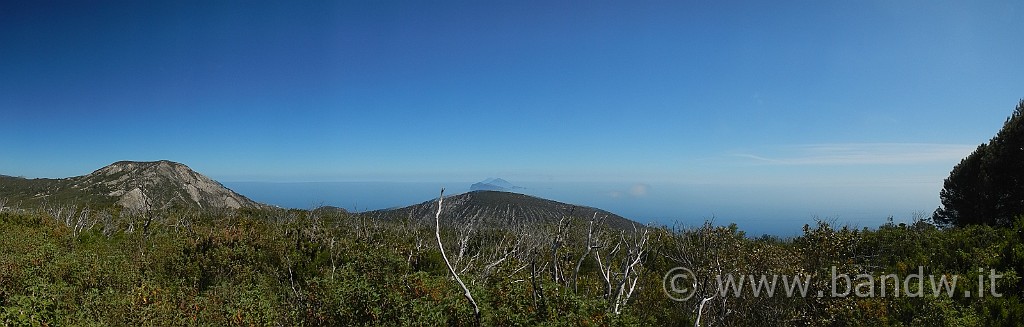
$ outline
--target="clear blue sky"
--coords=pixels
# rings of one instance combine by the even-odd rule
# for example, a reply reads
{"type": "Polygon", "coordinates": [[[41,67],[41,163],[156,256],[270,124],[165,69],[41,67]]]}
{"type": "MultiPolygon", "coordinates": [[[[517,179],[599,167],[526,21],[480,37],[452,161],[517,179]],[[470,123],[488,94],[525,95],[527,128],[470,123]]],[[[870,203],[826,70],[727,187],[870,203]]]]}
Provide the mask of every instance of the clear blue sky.
{"type": "Polygon", "coordinates": [[[996,132],[1024,94],[1024,4],[1018,1],[884,1],[535,1],[340,1],[236,1],[4,1],[0,6],[0,173],[33,177],[64,177],[84,174],[117,160],[175,160],[222,181],[473,181],[495,176],[517,181],[660,183],[775,186],[784,194],[786,185],[907,186],[937,198],[938,186],[953,165],[996,132]]]}

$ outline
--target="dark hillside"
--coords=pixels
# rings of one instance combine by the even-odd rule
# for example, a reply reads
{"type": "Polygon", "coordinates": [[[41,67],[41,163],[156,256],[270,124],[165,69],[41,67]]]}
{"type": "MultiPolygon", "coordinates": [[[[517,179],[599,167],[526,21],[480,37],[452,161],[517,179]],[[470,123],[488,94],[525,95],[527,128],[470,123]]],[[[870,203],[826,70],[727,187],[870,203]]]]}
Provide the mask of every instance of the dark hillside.
{"type": "MultiPolygon", "coordinates": [[[[603,219],[608,226],[617,229],[632,229],[634,221],[601,209],[559,202],[517,193],[494,191],[474,191],[445,198],[443,217],[457,219],[461,222],[483,222],[490,225],[501,226],[522,223],[536,224],[557,223],[564,215],[589,220],[596,213],[598,219],[603,219]]],[[[407,217],[413,219],[433,219],[437,209],[437,200],[433,199],[419,204],[396,209],[372,211],[367,213],[374,216],[397,217],[407,217]]]]}

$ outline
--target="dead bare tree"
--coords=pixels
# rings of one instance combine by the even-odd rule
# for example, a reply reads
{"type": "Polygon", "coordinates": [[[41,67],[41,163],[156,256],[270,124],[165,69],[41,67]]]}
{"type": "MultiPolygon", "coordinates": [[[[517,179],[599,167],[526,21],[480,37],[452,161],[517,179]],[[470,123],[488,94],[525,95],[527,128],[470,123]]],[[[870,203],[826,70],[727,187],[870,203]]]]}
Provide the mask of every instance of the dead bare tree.
{"type": "Polygon", "coordinates": [[[471,240],[475,235],[477,231],[475,219],[469,219],[466,223],[456,227],[458,244],[459,248],[453,261],[453,265],[460,273],[464,273],[472,267],[479,258],[480,252],[469,254],[471,240]]]}
{"type": "Polygon", "coordinates": [[[701,300],[700,303],[695,323],[695,327],[700,327],[701,323],[701,319],[704,311],[704,307],[707,302],[715,298],[716,294],[712,294],[710,297],[706,297],[701,300]]]}
{"type": "Polygon", "coordinates": [[[620,315],[622,307],[628,302],[636,288],[636,284],[639,279],[639,269],[647,250],[647,242],[649,238],[649,227],[645,227],[639,231],[634,224],[632,238],[623,242],[627,244],[628,253],[624,260],[623,269],[619,283],[618,290],[615,296],[614,313],[620,315]]]}
{"type": "Polygon", "coordinates": [[[71,229],[73,236],[77,237],[83,231],[92,228],[96,223],[94,220],[90,219],[90,210],[87,208],[81,208],[72,204],[66,204],[62,205],[49,206],[45,209],[49,215],[59,222],[71,229]]]}
{"type": "Polygon", "coordinates": [[[557,283],[563,282],[564,278],[562,270],[560,268],[559,252],[565,241],[569,229],[567,224],[571,223],[571,218],[576,207],[573,207],[568,215],[563,215],[558,223],[556,234],[552,236],[551,247],[551,254],[552,280],[557,283]]]}
{"type": "Polygon", "coordinates": [[[413,221],[411,224],[407,221],[405,226],[400,230],[410,234],[412,241],[412,246],[409,250],[407,256],[407,264],[412,267],[414,267],[418,265],[420,254],[427,248],[426,237],[421,233],[417,222],[413,221]]]}
{"type": "Polygon", "coordinates": [[[146,195],[145,186],[145,182],[137,176],[134,179],[140,192],[143,202],[142,208],[139,213],[142,214],[145,221],[142,227],[142,232],[140,246],[140,252],[143,258],[145,255],[147,245],[146,245],[150,230],[150,226],[154,219],[153,207],[149,197],[146,195]]]}
{"type": "Polygon", "coordinates": [[[109,211],[104,211],[100,213],[99,212],[97,220],[102,226],[101,231],[104,236],[109,238],[116,232],[118,227],[117,222],[115,218],[109,211]]]}
{"type": "Polygon", "coordinates": [[[46,206],[45,211],[53,218],[59,222],[66,225],[69,220],[70,220],[74,213],[74,208],[68,205],[53,205],[51,206],[46,206]]]}
{"type": "MultiPolygon", "coordinates": [[[[512,261],[523,262],[526,258],[524,251],[525,239],[530,236],[525,232],[525,226],[517,225],[510,228],[503,234],[501,239],[497,242],[487,260],[490,262],[483,267],[482,272],[485,276],[491,273],[500,265],[512,259],[512,261]]],[[[524,265],[515,271],[517,272],[523,269],[528,265],[524,265]]]]}
{"type": "Polygon", "coordinates": [[[190,235],[195,235],[193,227],[195,221],[199,220],[199,215],[197,211],[188,210],[190,211],[179,213],[176,217],[176,221],[174,225],[175,231],[184,230],[190,235]]]}
{"type": "Polygon", "coordinates": [[[696,316],[695,326],[699,327],[707,314],[720,313],[714,318],[720,324],[725,324],[726,315],[731,311],[727,309],[728,297],[720,296],[722,292],[715,276],[722,276],[727,268],[723,262],[721,255],[732,243],[726,229],[715,227],[711,221],[706,221],[700,228],[685,230],[677,227],[672,234],[673,240],[669,243],[675,247],[665,252],[666,257],[682,266],[690,268],[695,274],[693,283],[695,299],[699,299],[693,304],[696,316]]]}
{"type": "Polygon", "coordinates": [[[541,313],[546,312],[546,300],[542,284],[537,281],[538,276],[537,261],[539,254],[539,250],[535,249],[532,252],[530,261],[531,271],[531,275],[530,279],[532,288],[532,292],[534,303],[534,307],[536,308],[536,312],[541,313]]]}
{"type": "Polygon", "coordinates": [[[95,220],[90,219],[90,209],[84,208],[77,212],[76,217],[72,223],[73,235],[77,237],[79,235],[84,231],[92,228],[96,224],[95,220]]]}
{"type": "Polygon", "coordinates": [[[464,295],[473,306],[475,315],[476,323],[478,326],[480,323],[480,310],[470,291],[458,275],[447,256],[444,250],[443,244],[440,233],[440,216],[442,209],[444,190],[442,187],[438,202],[438,209],[435,218],[435,234],[438,244],[439,249],[446,264],[453,277],[464,290],[464,295]]]}
{"type": "Polygon", "coordinates": [[[603,262],[600,249],[605,246],[599,246],[594,248],[594,255],[598,265],[600,274],[605,284],[605,292],[604,297],[609,299],[612,295],[612,287],[613,283],[612,266],[613,258],[621,248],[623,242],[620,236],[615,244],[604,256],[605,260],[603,262]],[[608,262],[608,266],[604,266],[604,262],[608,262]]]}
{"type": "Polygon", "coordinates": [[[578,261],[574,270],[572,280],[574,292],[578,294],[578,276],[583,262],[591,252],[593,250],[601,247],[594,238],[594,229],[595,221],[597,217],[597,212],[595,212],[589,223],[587,238],[585,247],[585,251],[578,261]]]}
{"type": "Polygon", "coordinates": [[[129,234],[134,233],[136,221],[140,215],[132,209],[126,209],[121,212],[120,218],[125,219],[127,226],[124,231],[129,234]]]}
{"type": "MultiPolygon", "coordinates": [[[[605,256],[605,260],[601,259],[600,251],[594,251],[602,279],[605,283],[606,289],[605,296],[608,300],[610,309],[614,314],[621,314],[622,309],[632,296],[636,288],[640,275],[643,260],[646,256],[648,249],[647,242],[650,236],[650,227],[646,226],[639,230],[634,224],[633,229],[628,238],[626,231],[621,231],[617,243],[605,256]],[[626,252],[619,259],[617,269],[614,265],[616,254],[621,250],[626,252]]],[[[595,246],[593,250],[599,250],[600,246],[595,246]]]]}

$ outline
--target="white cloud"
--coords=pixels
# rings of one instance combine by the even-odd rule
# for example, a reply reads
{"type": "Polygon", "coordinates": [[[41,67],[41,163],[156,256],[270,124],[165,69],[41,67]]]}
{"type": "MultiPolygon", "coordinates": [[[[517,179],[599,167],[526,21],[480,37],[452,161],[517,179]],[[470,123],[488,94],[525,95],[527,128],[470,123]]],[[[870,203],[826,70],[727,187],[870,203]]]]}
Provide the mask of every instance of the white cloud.
{"type": "Polygon", "coordinates": [[[650,187],[649,185],[639,183],[632,186],[629,191],[630,195],[631,195],[635,197],[641,197],[645,196],[649,193],[650,187]]]}
{"type": "Polygon", "coordinates": [[[649,185],[641,183],[636,183],[631,186],[625,190],[614,190],[604,193],[609,197],[618,199],[619,198],[629,197],[634,198],[644,197],[648,195],[650,191],[651,187],[649,185]]]}
{"type": "Polygon", "coordinates": [[[957,162],[968,155],[975,149],[977,145],[916,143],[846,143],[842,144],[823,144],[790,146],[773,155],[765,155],[745,153],[734,155],[738,157],[751,159],[756,162],[769,164],[792,165],[870,165],[915,164],[946,162],[957,162]]]}

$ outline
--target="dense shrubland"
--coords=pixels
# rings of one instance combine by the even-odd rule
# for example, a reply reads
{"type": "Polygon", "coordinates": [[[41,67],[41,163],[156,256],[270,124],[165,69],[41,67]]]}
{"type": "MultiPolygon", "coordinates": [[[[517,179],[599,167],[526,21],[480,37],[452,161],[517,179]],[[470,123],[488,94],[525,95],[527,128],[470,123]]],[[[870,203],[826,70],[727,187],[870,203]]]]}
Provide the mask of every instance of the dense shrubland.
{"type": "MultiPolygon", "coordinates": [[[[805,227],[799,237],[748,237],[736,226],[699,225],[676,227],[637,226],[624,230],[607,228],[598,217],[571,217],[545,225],[515,225],[499,228],[477,225],[455,225],[442,213],[440,233],[450,262],[480,306],[480,324],[497,326],[536,325],[693,325],[699,315],[703,326],[767,325],[912,326],[1018,325],[1024,318],[1020,273],[1024,269],[1024,218],[1018,218],[1010,228],[971,226],[940,229],[921,219],[909,224],[889,223],[874,229],[852,229],[820,221],[805,227]],[[952,296],[814,297],[817,290],[829,294],[832,269],[852,275],[914,274],[921,265],[927,274],[958,274],[967,286],[952,296]],[[725,274],[812,276],[808,297],[719,296],[720,287],[710,275],[725,274]],[[681,265],[695,272],[694,297],[677,303],[663,289],[665,273],[681,265]],[[963,290],[976,291],[973,282],[991,269],[1005,276],[994,288],[1004,297],[966,297],[963,290]]],[[[0,209],[0,321],[4,325],[60,326],[161,325],[269,326],[290,325],[476,325],[477,317],[438,250],[433,220],[383,219],[334,211],[278,210],[129,212],[62,207],[45,210],[0,209]]]]}

